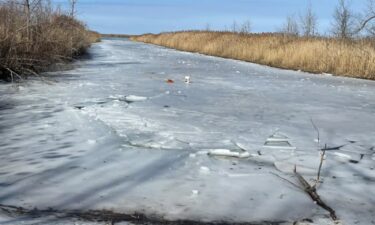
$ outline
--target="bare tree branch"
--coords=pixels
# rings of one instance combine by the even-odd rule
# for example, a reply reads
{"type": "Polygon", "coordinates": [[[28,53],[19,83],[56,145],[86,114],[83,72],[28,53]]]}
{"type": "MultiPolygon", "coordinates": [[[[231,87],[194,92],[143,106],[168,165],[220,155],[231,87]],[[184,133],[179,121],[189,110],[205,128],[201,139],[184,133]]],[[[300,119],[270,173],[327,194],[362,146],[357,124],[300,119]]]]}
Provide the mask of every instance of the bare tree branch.
{"type": "Polygon", "coordinates": [[[350,9],[348,5],[347,0],[339,0],[339,4],[338,5],[335,9],[333,16],[332,29],[332,34],[338,38],[345,39],[349,39],[353,37],[355,33],[354,16],[353,12],[350,9]]]}
{"type": "Polygon", "coordinates": [[[311,3],[310,1],[308,8],[307,6],[306,12],[302,15],[300,15],[301,25],[302,34],[307,37],[315,36],[317,33],[317,17],[315,13],[313,12],[311,3]]]}

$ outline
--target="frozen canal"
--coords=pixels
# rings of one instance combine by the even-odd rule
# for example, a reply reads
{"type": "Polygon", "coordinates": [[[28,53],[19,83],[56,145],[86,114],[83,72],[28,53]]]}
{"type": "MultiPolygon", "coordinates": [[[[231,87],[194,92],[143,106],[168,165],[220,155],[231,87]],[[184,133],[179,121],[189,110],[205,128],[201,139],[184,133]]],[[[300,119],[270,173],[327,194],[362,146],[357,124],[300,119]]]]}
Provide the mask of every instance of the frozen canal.
{"type": "Polygon", "coordinates": [[[375,224],[375,82],[302,73],[275,69],[248,63],[180,52],[160,47],[111,38],[91,47],[92,58],[79,61],[75,69],[51,74],[43,81],[36,79],[16,85],[1,83],[0,91],[0,203],[28,208],[71,210],[104,209],[122,213],[139,213],[171,220],[187,220],[241,222],[284,221],[291,222],[309,218],[316,224],[331,224],[327,212],[312,202],[308,195],[280,177],[298,184],[298,180],[293,176],[293,166],[313,185],[320,159],[317,134],[311,122],[319,129],[320,145],[335,149],[327,152],[322,171],[323,182],[318,186],[318,192],[326,203],[336,210],[344,224],[375,224]],[[184,83],[185,76],[190,76],[191,84],[184,83]],[[233,155],[234,157],[217,156],[216,153],[233,155]]]}

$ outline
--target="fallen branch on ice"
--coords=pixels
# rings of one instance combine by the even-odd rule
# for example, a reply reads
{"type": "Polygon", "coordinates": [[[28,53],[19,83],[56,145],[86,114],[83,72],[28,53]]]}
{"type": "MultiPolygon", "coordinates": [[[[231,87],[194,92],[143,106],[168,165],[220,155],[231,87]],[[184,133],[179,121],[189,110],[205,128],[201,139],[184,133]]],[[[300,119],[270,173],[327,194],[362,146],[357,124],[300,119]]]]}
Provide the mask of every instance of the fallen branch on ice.
{"type": "Polygon", "coordinates": [[[294,172],[297,177],[299,181],[299,182],[303,188],[303,189],[311,198],[315,203],[329,212],[331,217],[334,221],[338,220],[338,219],[334,210],[323,201],[318,194],[316,189],[315,186],[311,186],[303,177],[302,175],[298,173],[296,167],[295,168],[294,172]]]}

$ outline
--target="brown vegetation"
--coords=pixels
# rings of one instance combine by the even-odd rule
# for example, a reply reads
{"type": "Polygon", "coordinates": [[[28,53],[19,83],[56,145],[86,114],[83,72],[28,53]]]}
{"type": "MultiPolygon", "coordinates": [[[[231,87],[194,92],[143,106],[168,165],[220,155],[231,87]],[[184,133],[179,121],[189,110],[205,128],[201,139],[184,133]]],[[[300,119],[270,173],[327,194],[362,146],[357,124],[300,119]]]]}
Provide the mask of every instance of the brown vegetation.
{"type": "Polygon", "coordinates": [[[292,35],[278,34],[274,33],[258,34],[244,34],[228,32],[198,31],[188,31],[184,32],[179,32],[156,34],[150,34],[131,37],[131,40],[154,44],[185,51],[202,53],[203,54],[252,62],[275,67],[317,73],[328,73],[343,76],[375,80],[375,45],[374,40],[366,39],[353,40],[333,38],[313,37],[299,37],[292,35]]]}
{"type": "Polygon", "coordinates": [[[10,80],[19,77],[44,71],[52,64],[69,60],[78,55],[84,53],[91,43],[97,41],[100,36],[98,33],[88,31],[83,23],[59,11],[52,8],[51,4],[45,3],[47,1],[35,1],[33,5],[28,1],[18,1],[11,0],[0,3],[0,78],[10,80]]]}

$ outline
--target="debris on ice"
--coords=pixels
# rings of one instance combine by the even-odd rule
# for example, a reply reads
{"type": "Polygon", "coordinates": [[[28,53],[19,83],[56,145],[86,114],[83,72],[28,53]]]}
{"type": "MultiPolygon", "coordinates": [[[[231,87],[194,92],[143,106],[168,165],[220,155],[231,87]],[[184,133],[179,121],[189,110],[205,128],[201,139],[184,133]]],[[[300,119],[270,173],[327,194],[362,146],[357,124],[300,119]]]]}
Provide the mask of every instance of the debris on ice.
{"type": "Polygon", "coordinates": [[[212,149],[214,150],[209,150],[208,155],[213,156],[222,156],[231,157],[242,158],[246,158],[250,157],[250,154],[247,152],[239,152],[233,151],[226,149],[212,149]]]}
{"type": "Polygon", "coordinates": [[[202,166],[200,168],[200,173],[205,174],[209,174],[210,173],[210,169],[208,167],[202,166]]]}
{"type": "Polygon", "coordinates": [[[190,76],[185,76],[185,83],[190,84],[191,82],[190,76]]]}
{"type": "Polygon", "coordinates": [[[132,95],[127,95],[129,96],[125,96],[125,101],[131,102],[135,102],[144,101],[148,99],[147,97],[132,95]]]}

